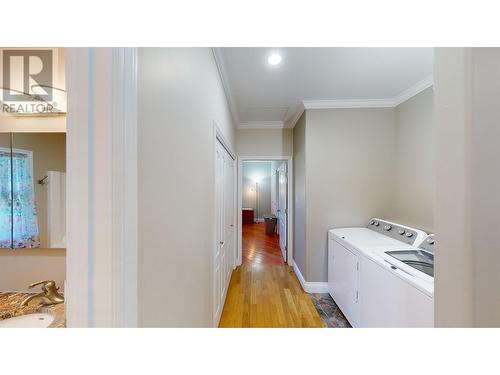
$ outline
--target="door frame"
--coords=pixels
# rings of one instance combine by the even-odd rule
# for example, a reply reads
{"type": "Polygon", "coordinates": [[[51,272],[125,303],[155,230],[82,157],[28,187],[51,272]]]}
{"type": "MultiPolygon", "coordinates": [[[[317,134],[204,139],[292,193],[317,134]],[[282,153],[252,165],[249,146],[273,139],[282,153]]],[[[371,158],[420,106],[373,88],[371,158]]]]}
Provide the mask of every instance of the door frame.
{"type": "Polygon", "coordinates": [[[238,156],[238,171],[237,175],[238,183],[238,193],[237,216],[238,220],[237,229],[238,236],[237,247],[237,255],[236,259],[237,265],[242,265],[242,259],[242,191],[243,181],[242,170],[244,161],[287,161],[287,182],[288,186],[287,199],[288,202],[287,207],[287,257],[286,261],[289,266],[293,266],[293,207],[294,209],[293,200],[293,157],[281,155],[282,156],[238,156]]]}
{"type": "MultiPolygon", "coordinates": [[[[288,167],[287,163],[282,162],[279,167],[276,171],[276,177],[277,188],[276,197],[275,197],[278,202],[278,207],[280,206],[279,201],[280,203],[281,191],[281,171],[284,163],[285,165],[285,172],[287,180],[286,193],[286,203],[285,208],[286,206],[285,218],[286,216],[285,231],[287,237],[288,235],[288,219],[289,213],[288,190],[288,167]]],[[[289,247],[288,240],[285,241],[285,251],[281,247],[282,241],[280,221],[280,217],[282,216],[281,210],[277,210],[275,214],[277,218],[277,222],[279,237],[279,243],[280,251],[287,256],[289,247]]]]}
{"type": "Polygon", "coordinates": [[[67,95],[67,218],[66,286],[65,291],[67,327],[138,327],[138,238],[137,215],[138,210],[137,143],[137,70],[138,48],[65,48],[67,95]]]}

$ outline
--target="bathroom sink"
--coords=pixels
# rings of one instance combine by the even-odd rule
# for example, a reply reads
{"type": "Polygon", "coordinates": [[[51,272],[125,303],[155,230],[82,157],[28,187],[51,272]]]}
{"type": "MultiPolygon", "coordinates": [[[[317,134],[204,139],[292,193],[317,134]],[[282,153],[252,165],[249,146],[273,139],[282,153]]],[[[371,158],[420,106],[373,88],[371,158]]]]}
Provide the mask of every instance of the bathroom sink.
{"type": "Polygon", "coordinates": [[[46,328],[54,321],[54,317],[50,314],[44,313],[35,313],[31,314],[23,315],[3,320],[0,321],[0,328],[46,328]]]}

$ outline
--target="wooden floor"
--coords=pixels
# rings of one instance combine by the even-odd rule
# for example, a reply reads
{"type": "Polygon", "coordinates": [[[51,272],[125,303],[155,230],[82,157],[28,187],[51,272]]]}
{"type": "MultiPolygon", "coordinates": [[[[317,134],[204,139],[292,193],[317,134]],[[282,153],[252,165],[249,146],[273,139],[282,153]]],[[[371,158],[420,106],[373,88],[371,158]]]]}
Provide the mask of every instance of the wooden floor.
{"type": "Polygon", "coordinates": [[[292,269],[283,262],[279,248],[277,236],[266,236],[262,224],[244,226],[243,233],[243,265],[237,268],[233,273],[227,294],[226,301],[219,326],[224,327],[324,327],[323,323],[309,295],[303,291],[299,282],[292,269]]]}
{"type": "Polygon", "coordinates": [[[242,226],[242,264],[249,264],[272,265],[285,265],[279,245],[279,238],[278,234],[268,235],[265,232],[265,223],[259,223],[257,224],[246,224],[242,226]]]}

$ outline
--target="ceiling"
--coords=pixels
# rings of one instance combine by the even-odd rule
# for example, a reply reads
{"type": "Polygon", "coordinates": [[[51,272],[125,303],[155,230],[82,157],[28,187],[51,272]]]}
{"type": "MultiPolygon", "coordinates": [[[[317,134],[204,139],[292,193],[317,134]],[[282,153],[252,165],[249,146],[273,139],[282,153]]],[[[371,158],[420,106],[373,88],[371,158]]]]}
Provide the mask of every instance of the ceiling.
{"type": "Polygon", "coordinates": [[[433,60],[433,48],[214,48],[214,53],[235,122],[239,128],[270,128],[293,127],[305,108],[330,108],[393,107],[426,88],[432,86],[433,60]],[[268,64],[267,59],[271,53],[279,53],[282,57],[282,63],[274,66],[268,64]]]}

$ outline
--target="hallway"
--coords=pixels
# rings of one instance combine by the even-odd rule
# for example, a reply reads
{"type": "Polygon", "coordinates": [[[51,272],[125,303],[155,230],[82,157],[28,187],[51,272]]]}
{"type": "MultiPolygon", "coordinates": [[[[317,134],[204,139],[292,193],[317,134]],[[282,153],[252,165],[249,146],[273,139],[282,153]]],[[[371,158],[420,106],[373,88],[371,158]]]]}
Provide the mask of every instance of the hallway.
{"type": "Polygon", "coordinates": [[[309,295],[303,291],[301,286],[291,267],[286,265],[281,255],[278,235],[265,235],[265,227],[263,223],[243,225],[243,264],[233,272],[226,300],[219,327],[245,328],[250,327],[283,327],[296,328],[301,327],[320,328],[324,325],[309,295]]]}
{"type": "Polygon", "coordinates": [[[265,235],[265,223],[258,223],[254,224],[246,224],[242,226],[242,248],[242,264],[256,264],[265,266],[278,265],[285,265],[279,246],[279,238],[278,234],[270,235],[265,235]]]}

